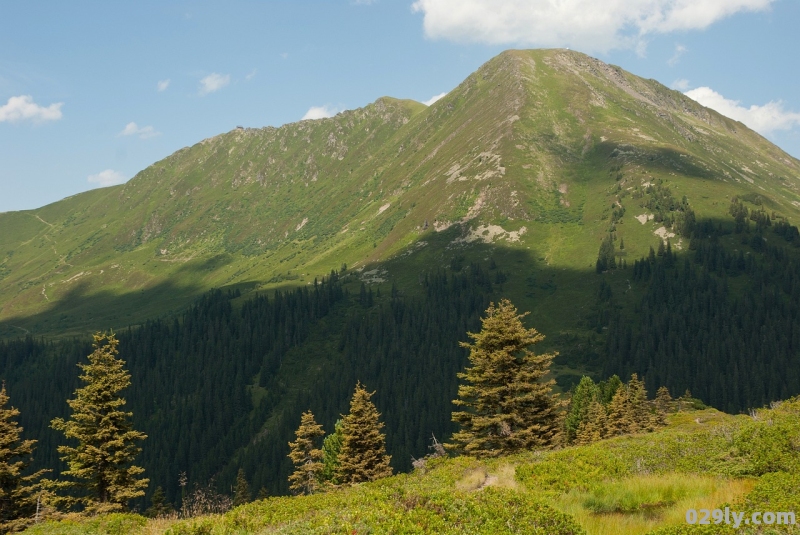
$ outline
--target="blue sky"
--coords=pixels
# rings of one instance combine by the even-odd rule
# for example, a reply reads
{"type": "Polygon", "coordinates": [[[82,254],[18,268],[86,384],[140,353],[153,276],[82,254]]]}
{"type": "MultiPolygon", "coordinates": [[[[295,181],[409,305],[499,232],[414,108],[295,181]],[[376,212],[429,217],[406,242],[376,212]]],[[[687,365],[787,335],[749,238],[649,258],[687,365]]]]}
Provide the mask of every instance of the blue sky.
{"type": "Polygon", "coordinates": [[[506,48],[571,47],[672,87],[756,129],[793,156],[800,157],[800,4],[797,0],[534,0],[405,0],[277,1],[251,2],[59,2],[5,1],[2,6],[4,26],[0,35],[0,211],[35,208],[79,192],[127,180],[147,166],[181,148],[241,125],[251,127],[273,126],[365,105],[384,95],[425,101],[454,87],[479,66],[506,48]]]}

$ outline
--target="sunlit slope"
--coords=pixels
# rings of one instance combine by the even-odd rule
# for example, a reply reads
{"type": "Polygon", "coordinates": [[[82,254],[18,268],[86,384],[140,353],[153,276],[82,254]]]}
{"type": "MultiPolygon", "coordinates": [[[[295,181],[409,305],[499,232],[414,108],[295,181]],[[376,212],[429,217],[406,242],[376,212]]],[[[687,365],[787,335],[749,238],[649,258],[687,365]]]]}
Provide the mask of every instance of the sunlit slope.
{"type": "MultiPolygon", "coordinates": [[[[796,223],[800,220],[800,163],[751,130],[651,80],[645,80],[576,52],[561,50],[508,51],[491,60],[433,106],[387,98],[330,119],[293,123],[279,128],[239,129],[203,141],[150,166],[124,185],[80,194],[37,210],[0,214],[0,317],[2,334],[72,332],[126,325],[179,308],[206,288],[236,285],[250,289],[305,283],[345,263],[352,268],[420,254],[420,261],[395,264],[408,267],[372,279],[416,280],[417,271],[473,250],[477,242],[526,252],[532,271],[538,266],[569,269],[571,274],[593,268],[600,242],[609,231],[612,206],[626,206],[615,232],[625,239],[629,261],[647,253],[670,229],[648,219],[638,200],[623,195],[661,180],[678,200],[685,196],[699,218],[726,217],[731,196],[737,195],[796,223]]],[[[567,285],[579,296],[585,289],[566,280],[567,285]]]]}
{"type": "Polygon", "coordinates": [[[101,515],[74,521],[44,522],[25,533],[66,535],[125,531],[134,534],[179,533],[385,533],[593,535],[656,535],[800,533],[797,525],[776,524],[766,531],[750,522],[753,512],[796,511],[800,504],[797,467],[800,456],[787,439],[776,441],[776,427],[784,438],[797,433],[797,398],[761,411],[758,418],[728,415],[711,409],[684,411],[669,416],[668,427],[655,432],[611,438],[590,444],[483,459],[464,457],[421,459],[413,472],[349,487],[343,486],[309,496],[275,497],[246,504],[221,515],[208,515],[179,520],[174,518],[148,519],[133,514],[101,515]],[[687,511],[726,509],[738,515],[704,525],[687,523],[687,511]]]}

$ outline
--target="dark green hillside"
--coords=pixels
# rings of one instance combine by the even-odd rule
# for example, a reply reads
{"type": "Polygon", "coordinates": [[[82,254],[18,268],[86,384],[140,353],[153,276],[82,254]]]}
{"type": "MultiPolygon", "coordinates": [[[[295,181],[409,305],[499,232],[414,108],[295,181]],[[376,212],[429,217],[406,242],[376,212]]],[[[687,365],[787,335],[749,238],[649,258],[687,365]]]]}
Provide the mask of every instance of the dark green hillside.
{"type": "MultiPolygon", "coordinates": [[[[432,434],[445,441],[453,430],[450,415],[457,385],[456,375],[467,361],[457,343],[478,327],[478,318],[490,299],[516,294],[515,287],[529,285],[518,273],[501,271],[493,257],[482,265],[459,260],[420,275],[415,293],[402,292],[395,287],[373,288],[360,282],[358,274],[334,273],[318,284],[275,296],[244,297],[238,292],[212,291],[178,317],[159,319],[119,332],[120,348],[134,379],[127,396],[138,427],[149,435],[141,460],[155,486],[163,487],[172,501],[180,495],[177,474],[186,471],[192,483],[204,483],[214,477],[222,490],[232,483],[239,468],[244,468],[253,487],[284,495],[289,471],[288,446],[303,410],[311,409],[328,432],[346,407],[354,384],[359,380],[376,391],[375,401],[387,425],[387,445],[395,470],[409,471],[412,457],[425,456],[432,434]]],[[[670,248],[601,275],[588,270],[581,274],[594,289],[580,321],[587,334],[549,333],[546,343],[562,352],[555,369],[559,384],[568,389],[580,369],[599,377],[642,373],[652,394],[663,383],[676,395],[688,389],[711,405],[737,412],[799,393],[800,314],[797,309],[798,248],[783,235],[794,235],[780,225],[736,233],[733,217],[725,222],[698,221],[697,229],[712,233],[711,238],[694,237],[687,250],[674,254],[670,248]],[[735,240],[741,254],[728,254],[720,242],[735,240]]],[[[58,466],[55,447],[63,439],[46,427],[52,416],[67,416],[65,400],[76,386],[76,363],[90,352],[89,339],[45,342],[30,338],[0,343],[0,375],[7,380],[10,395],[22,411],[22,424],[39,441],[38,466],[58,466]],[[53,385],[43,393],[37,384],[53,385]]],[[[527,263],[513,251],[493,250],[510,265],[527,263]]],[[[543,284],[529,291],[546,293],[552,290],[543,284]]]]}
{"type": "MultiPolygon", "coordinates": [[[[694,394],[718,407],[734,412],[796,394],[800,385],[800,264],[796,245],[787,246],[772,233],[768,242],[760,231],[720,237],[718,230],[710,240],[693,239],[688,255],[671,254],[635,262],[630,280],[645,294],[631,311],[610,313],[604,369],[624,373],[638,371],[645,374],[652,389],[661,384],[690,389],[694,394]],[[733,241],[736,246],[726,250],[723,242],[733,241]]],[[[612,307],[615,299],[609,295],[607,302],[612,307]]]]}
{"type": "MultiPolygon", "coordinates": [[[[378,296],[369,288],[350,295],[336,273],[317,285],[284,294],[241,300],[238,293],[210,292],[178,318],[150,321],[138,328],[118,332],[121,355],[126,359],[133,381],[127,396],[137,426],[149,436],[141,460],[157,487],[162,485],[171,501],[180,496],[177,475],[186,471],[191,483],[203,483],[216,476],[224,486],[240,467],[245,467],[254,488],[266,487],[272,494],[287,493],[288,445],[301,411],[310,406],[329,430],[344,411],[353,386],[359,380],[378,392],[376,399],[390,430],[388,441],[395,470],[409,470],[412,456],[424,456],[432,434],[441,437],[450,435],[449,403],[456,391],[456,373],[463,368],[465,356],[457,344],[458,335],[476,327],[478,315],[485,309],[492,286],[488,273],[473,265],[463,275],[455,275],[442,271],[425,276],[425,296],[404,299],[397,295],[378,296]]],[[[68,416],[65,401],[77,385],[77,364],[91,351],[87,339],[46,343],[29,338],[0,343],[0,373],[8,380],[10,395],[23,410],[22,423],[31,435],[40,438],[36,464],[51,467],[59,465],[55,448],[64,438],[46,427],[53,416],[68,416]],[[53,385],[43,393],[37,384],[53,385]]]]}

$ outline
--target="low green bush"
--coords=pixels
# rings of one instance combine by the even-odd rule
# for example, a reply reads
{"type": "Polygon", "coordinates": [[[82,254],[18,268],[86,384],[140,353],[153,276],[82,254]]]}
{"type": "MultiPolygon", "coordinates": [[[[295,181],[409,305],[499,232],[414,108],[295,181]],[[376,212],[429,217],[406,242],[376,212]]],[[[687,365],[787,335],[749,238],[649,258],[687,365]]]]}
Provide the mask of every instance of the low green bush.
{"type": "Polygon", "coordinates": [[[744,475],[763,475],[771,472],[788,471],[800,471],[800,397],[796,397],[778,404],[774,408],[755,411],[752,418],[740,428],[734,439],[735,453],[738,464],[737,469],[744,475]]]}
{"type": "Polygon", "coordinates": [[[77,520],[65,520],[58,522],[50,521],[35,525],[24,532],[33,535],[126,535],[139,532],[147,524],[147,519],[139,515],[124,513],[113,513],[92,518],[77,520]]]}

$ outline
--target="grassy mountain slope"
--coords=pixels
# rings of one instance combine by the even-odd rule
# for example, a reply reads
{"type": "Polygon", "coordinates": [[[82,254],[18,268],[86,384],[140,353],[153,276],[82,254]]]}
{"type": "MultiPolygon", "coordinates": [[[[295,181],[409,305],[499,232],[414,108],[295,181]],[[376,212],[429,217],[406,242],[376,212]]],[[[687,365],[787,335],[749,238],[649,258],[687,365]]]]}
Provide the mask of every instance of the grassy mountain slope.
{"type": "MultiPolygon", "coordinates": [[[[497,262],[512,275],[509,287],[548,329],[580,330],[580,313],[570,309],[596,289],[584,272],[593,268],[600,242],[608,233],[614,208],[625,205],[625,215],[613,222],[631,260],[644,255],[672,230],[647,218],[648,211],[632,198],[660,179],[678,200],[685,195],[699,218],[722,218],[734,194],[796,223],[800,220],[800,163],[752,131],[651,80],[645,80],[581,54],[564,50],[508,51],[491,60],[433,106],[387,98],[330,119],[300,122],[276,128],[234,130],[184,149],[142,171],[125,185],[87,192],[36,210],[0,214],[0,335],[38,334],[61,335],[133,324],[183,308],[196,295],[214,286],[259,289],[303,284],[344,264],[364,269],[362,279],[374,283],[391,280],[413,293],[420,273],[463,256],[486,258],[486,244],[497,249],[497,262]]],[[[685,246],[679,236],[673,239],[676,249],[685,246]]]]}
{"type": "Polygon", "coordinates": [[[30,533],[62,534],[85,533],[195,534],[250,533],[503,533],[627,535],[798,533],[798,525],[763,526],[726,524],[688,525],[686,511],[729,507],[732,512],[744,512],[749,520],[752,511],[798,511],[800,496],[797,492],[799,457],[796,448],[799,402],[796,398],[751,417],[735,417],[712,410],[679,412],[669,417],[669,427],[655,433],[614,438],[586,446],[533,452],[483,461],[465,457],[431,459],[415,472],[311,496],[272,498],[241,506],[226,514],[179,520],[172,518],[149,520],[131,514],[43,523],[30,529],[30,533]]]}

